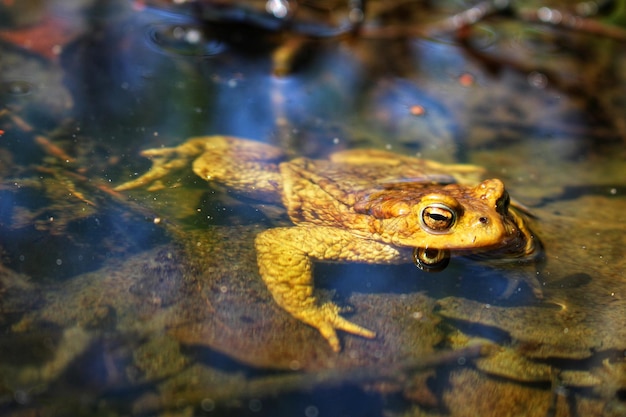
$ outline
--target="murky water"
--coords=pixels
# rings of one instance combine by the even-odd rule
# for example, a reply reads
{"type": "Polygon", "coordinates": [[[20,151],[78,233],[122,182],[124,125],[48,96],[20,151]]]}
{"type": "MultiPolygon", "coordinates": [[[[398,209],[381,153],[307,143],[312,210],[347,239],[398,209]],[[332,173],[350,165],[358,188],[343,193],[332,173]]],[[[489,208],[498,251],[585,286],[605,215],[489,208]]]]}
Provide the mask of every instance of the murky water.
{"type": "Polygon", "coordinates": [[[451,24],[481,12],[459,1],[428,6],[415,2],[368,2],[362,25],[358,3],[329,2],[319,7],[291,2],[233,2],[226,5],[74,0],[1,5],[0,57],[0,415],[130,415],[405,416],[626,416],[626,121],[626,66],[624,17],[614,5],[513,5],[507,10],[495,9],[470,27],[451,31],[451,24]],[[211,186],[191,171],[191,160],[153,191],[144,188],[116,192],[113,188],[148,171],[151,162],[139,154],[144,149],[178,146],[191,136],[234,135],[274,145],[293,157],[323,158],[340,150],[372,148],[449,163],[467,163],[485,167],[487,178],[501,178],[514,200],[534,215],[528,222],[545,248],[545,258],[536,268],[482,256],[478,259],[454,256],[445,271],[428,275],[412,265],[381,265],[365,263],[315,263],[314,279],[317,297],[348,308],[342,316],[377,333],[373,340],[338,331],[341,351],[335,353],[315,329],[290,316],[275,303],[258,272],[254,240],[262,231],[291,224],[282,208],[211,186]],[[542,299],[532,292],[535,281],[541,289],[542,299]]]}

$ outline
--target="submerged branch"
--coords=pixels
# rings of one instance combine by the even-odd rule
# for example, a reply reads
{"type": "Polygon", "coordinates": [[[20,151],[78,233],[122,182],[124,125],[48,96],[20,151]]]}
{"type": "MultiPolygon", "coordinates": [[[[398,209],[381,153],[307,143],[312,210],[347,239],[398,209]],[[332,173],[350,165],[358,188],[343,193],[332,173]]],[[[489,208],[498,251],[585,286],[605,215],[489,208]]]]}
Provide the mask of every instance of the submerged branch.
{"type": "Polygon", "coordinates": [[[415,374],[443,366],[459,365],[476,358],[488,355],[489,345],[481,344],[461,349],[434,354],[421,358],[390,365],[381,365],[361,367],[352,369],[332,369],[308,373],[288,373],[259,378],[243,383],[223,385],[218,388],[214,387],[188,391],[184,394],[177,393],[175,397],[169,397],[164,393],[160,398],[152,397],[147,401],[141,403],[139,411],[135,408],[135,412],[148,414],[169,409],[180,408],[181,404],[192,405],[198,405],[209,399],[215,407],[226,406],[234,401],[240,402],[249,399],[259,399],[296,392],[310,391],[320,388],[327,389],[344,385],[365,384],[388,381],[402,381],[415,374]]]}

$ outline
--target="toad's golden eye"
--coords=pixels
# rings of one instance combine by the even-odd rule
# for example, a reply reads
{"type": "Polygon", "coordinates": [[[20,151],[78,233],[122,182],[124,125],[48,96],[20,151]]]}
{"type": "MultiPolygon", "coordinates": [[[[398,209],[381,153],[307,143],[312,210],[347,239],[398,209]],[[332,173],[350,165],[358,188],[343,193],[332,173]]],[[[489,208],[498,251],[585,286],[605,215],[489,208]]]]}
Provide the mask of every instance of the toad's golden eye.
{"type": "Polygon", "coordinates": [[[423,208],[420,214],[420,221],[423,228],[432,233],[445,233],[452,227],[456,220],[456,212],[445,204],[437,203],[433,203],[423,208]]]}

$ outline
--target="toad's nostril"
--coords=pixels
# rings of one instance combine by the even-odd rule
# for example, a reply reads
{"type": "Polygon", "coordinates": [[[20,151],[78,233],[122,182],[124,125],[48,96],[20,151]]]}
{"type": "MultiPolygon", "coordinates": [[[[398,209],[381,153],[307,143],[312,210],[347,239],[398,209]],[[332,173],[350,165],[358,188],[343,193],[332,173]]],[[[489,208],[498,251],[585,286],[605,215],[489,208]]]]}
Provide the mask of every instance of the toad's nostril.
{"type": "Polygon", "coordinates": [[[479,219],[480,223],[485,224],[489,223],[488,222],[488,218],[486,217],[480,217],[479,219]]]}

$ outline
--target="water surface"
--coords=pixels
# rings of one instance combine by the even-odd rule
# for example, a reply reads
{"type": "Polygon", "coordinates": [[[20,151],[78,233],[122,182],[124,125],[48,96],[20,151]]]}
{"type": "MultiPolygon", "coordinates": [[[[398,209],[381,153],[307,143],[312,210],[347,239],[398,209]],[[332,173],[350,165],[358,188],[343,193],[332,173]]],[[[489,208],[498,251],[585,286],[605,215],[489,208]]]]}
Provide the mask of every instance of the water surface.
{"type": "Polygon", "coordinates": [[[470,7],[458,1],[427,7],[418,3],[369,2],[360,32],[354,10],[339,2],[330,13],[303,5],[298,15],[281,17],[280,2],[237,2],[217,8],[207,1],[202,9],[163,3],[76,1],[34,3],[18,12],[9,10],[0,32],[0,260],[0,413],[11,415],[126,415],[483,416],[618,416],[626,414],[626,233],[625,84],[626,55],[618,8],[558,10],[522,4],[493,14],[469,28],[452,32],[447,18],[470,7]],[[413,265],[317,264],[314,277],[319,296],[351,308],[346,317],[378,332],[373,340],[341,333],[342,352],[334,353],[317,331],[290,317],[273,302],[258,273],[253,238],[264,229],[290,224],[282,211],[213,187],[186,169],[157,190],[114,191],[114,187],[145,172],[151,163],[139,155],[140,150],[179,145],[189,137],[215,134],[241,136],[280,147],[293,156],[321,158],[342,149],[375,148],[447,162],[477,164],[504,181],[511,195],[535,215],[531,225],[545,247],[545,261],[537,271],[499,262],[455,257],[445,272],[424,274],[413,265]],[[593,15],[574,28],[561,27],[568,12],[593,15]],[[534,297],[527,279],[540,281],[544,299],[534,297]],[[511,279],[521,280],[511,292],[511,279]]]}

